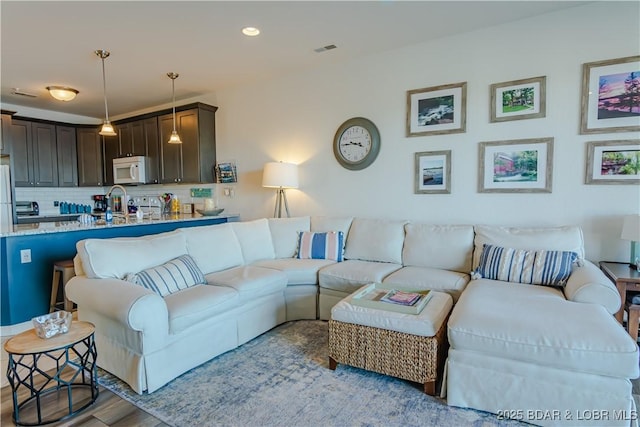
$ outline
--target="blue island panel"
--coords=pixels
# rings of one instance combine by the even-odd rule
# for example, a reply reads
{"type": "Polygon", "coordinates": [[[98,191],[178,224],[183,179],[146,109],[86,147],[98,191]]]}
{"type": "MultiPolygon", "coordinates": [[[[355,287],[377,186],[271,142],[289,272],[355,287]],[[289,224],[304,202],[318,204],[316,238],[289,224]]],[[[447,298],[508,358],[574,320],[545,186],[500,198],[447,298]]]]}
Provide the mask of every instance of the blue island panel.
{"type": "Polygon", "coordinates": [[[0,326],[12,325],[27,321],[34,317],[48,313],[53,277],[53,263],[60,260],[71,259],[76,255],[76,241],[91,238],[136,237],[144,235],[156,234],[181,228],[217,224],[227,222],[227,218],[214,218],[195,221],[180,221],[134,226],[110,227],[64,232],[9,236],[0,238],[1,264],[0,275],[1,279],[0,296],[0,326]],[[31,249],[31,263],[21,264],[20,253],[24,249],[31,249]]]}

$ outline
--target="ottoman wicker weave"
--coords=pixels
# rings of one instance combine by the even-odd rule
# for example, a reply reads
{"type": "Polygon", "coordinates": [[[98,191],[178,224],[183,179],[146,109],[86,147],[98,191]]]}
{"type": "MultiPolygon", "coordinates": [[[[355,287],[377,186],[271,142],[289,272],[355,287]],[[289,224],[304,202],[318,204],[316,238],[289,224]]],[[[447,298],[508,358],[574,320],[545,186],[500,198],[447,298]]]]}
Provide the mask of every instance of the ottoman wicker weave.
{"type": "Polygon", "coordinates": [[[379,309],[367,308],[351,304],[352,296],[348,296],[333,307],[329,327],[329,363],[332,370],[340,363],[423,384],[425,394],[436,395],[436,381],[440,378],[447,352],[446,321],[453,305],[452,297],[445,293],[431,291],[433,295],[419,315],[405,314],[379,309]]]}

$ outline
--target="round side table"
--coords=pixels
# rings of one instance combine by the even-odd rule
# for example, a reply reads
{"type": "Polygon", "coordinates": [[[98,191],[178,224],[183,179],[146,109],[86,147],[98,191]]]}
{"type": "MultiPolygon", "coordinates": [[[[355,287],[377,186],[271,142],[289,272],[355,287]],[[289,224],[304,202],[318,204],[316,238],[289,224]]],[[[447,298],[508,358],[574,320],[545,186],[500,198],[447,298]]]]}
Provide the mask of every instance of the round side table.
{"type": "Polygon", "coordinates": [[[94,338],[94,325],[88,322],[73,321],[67,333],[44,339],[38,337],[34,329],[28,330],[9,339],[4,346],[9,357],[7,375],[12,390],[13,406],[13,420],[17,425],[31,426],[51,423],[71,417],[94,403],[98,396],[97,371],[96,359],[97,355],[94,338]],[[55,370],[50,367],[55,364],[55,370]]]}

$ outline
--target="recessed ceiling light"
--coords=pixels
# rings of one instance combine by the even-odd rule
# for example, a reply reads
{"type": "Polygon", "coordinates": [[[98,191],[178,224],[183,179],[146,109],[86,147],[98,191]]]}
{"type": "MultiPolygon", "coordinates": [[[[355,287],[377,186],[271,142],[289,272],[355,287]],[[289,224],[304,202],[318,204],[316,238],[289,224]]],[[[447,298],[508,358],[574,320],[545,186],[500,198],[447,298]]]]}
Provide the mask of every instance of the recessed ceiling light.
{"type": "Polygon", "coordinates": [[[244,35],[252,37],[260,34],[260,30],[258,28],[254,27],[245,27],[241,30],[244,35]]]}

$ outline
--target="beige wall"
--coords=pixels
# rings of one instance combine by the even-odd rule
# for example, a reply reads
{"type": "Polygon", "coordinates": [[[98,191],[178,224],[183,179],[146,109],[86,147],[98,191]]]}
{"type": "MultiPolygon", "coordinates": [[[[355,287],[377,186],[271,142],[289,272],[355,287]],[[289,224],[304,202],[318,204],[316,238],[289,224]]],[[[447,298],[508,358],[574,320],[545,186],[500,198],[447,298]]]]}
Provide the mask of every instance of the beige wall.
{"type": "Polygon", "coordinates": [[[225,200],[231,211],[240,212],[245,220],[273,214],[274,191],[260,187],[262,167],[266,161],[288,161],[300,164],[300,189],[287,191],[292,215],[323,214],[401,218],[436,223],[477,223],[515,225],[549,225],[576,224],[584,227],[588,259],[627,260],[629,243],[619,239],[623,215],[640,212],[638,186],[584,185],[586,146],[587,141],[638,138],[638,133],[579,135],[582,63],[639,54],[638,2],[590,4],[500,26],[333,65],[327,51],[327,66],[250,86],[217,92],[218,159],[234,159],[238,161],[239,181],[234,199],[225,200]],[[552,194],[483,194],[477,192],[478,142],[554,136],[555,142],[552,194]],[[467,81],[468,85],[467,133],[409,138],[405,136],[406,90],[467,81]],[[489,84],[547,75],[547,118],[489,123],[489,84]],[[348,117],[363,116],[372,120],[381,131],[382,147],[376,162],[367,169],[354,172],[342,168],[333,157],[332,142],[336,130],[348,117]],[[423,151],[452,149],[451,195],[414,195],[414,153],[423,151]]]}

